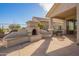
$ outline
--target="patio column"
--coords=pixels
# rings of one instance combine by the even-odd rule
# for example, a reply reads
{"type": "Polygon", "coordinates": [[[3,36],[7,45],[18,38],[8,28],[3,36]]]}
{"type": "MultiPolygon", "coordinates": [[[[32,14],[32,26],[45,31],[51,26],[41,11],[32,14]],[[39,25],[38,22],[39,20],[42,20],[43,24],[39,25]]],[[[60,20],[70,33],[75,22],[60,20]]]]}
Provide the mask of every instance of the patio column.
{"type": "Polygon", "coordinates": [[[53,31],[53,18],[50,18],[49,21],[49,29],[48,29],[51,34],[52,37],[53,31]]]}
{"type": "Polygon", "coordinates": [[[66,20],[64,20],[63,28],[64,30],[64,34],[66,34],[66,20]]]}
{"type": "Polygon", "coordinates": [[[76,11],[77,19],[77,43],[79,46],[79,4],[77,4],[77,13],[76,11]]]}

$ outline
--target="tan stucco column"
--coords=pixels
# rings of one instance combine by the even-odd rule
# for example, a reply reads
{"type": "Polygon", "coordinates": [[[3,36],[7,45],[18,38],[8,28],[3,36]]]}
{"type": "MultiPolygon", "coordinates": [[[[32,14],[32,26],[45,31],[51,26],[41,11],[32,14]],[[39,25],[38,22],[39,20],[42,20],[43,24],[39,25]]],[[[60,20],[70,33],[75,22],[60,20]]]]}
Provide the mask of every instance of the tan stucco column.
{"type": "Polygon", "coordinates": [[[63,34],[66,34],[66,20],[64,20],[63,27],[63,31],[64,29],[63,34]]]}
{"type": "Polygon", "coordinates": [[[79,46],[79,4],[77,4],[77,13],[76,11],[77,15],[76,13],[77,17],[77,43],[79,46]]]}
{"type": "Polygon", "coordinates": [[[52,36],[53,32],[53,18],[50,18],[49,21],[49,28],[48,29],[52,36]]]}

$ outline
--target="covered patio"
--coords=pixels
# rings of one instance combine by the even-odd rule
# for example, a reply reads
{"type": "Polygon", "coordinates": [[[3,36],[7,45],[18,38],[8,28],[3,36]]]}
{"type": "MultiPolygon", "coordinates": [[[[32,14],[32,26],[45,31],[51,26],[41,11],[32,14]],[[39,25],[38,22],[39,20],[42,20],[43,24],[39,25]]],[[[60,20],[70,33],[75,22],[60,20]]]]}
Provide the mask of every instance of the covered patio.
{"type": "MultiPolygon", "coordinates": [[[[77,42],[78,40],[78,35],[77,37],[78,33],[77,34],[78,30],[77,32],[78,28],[78,24],[79,26],[78,22],[78,18],[77,14],[78,16],[77,12],[78,14],[78,9],[79,5],[74,3],[55,3],[54,5],[49,11],[46,15],[46,17],[50,18],[49,24],[50,22],[49,27],[51,32],[54,31],[54,26],[55,28],[54,23],[54,21],[58,21],[59,23],[61,19],[62,21],[61,20],[62,24],[61,26],[60,24],[61,28],[61,29],[64,35],[69,36],[67,37],[74,36],[75,37],[74,42],[77,42]],[[56,19],[57,19],[58,20],[56,20],[56,19]]],[[[59,27],[59,24],[58,25],[59,27]]]]}

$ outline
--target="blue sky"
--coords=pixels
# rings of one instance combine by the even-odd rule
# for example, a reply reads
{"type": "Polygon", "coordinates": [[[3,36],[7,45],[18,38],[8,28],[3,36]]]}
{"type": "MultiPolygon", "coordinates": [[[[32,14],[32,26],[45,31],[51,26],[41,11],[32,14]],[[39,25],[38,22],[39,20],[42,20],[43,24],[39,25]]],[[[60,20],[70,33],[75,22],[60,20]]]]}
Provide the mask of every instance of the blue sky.
{"type": "Polygon", "coordinates": [[[16,4],[12,3],[14,4],[10,3],[3,3],[5,4],[1,3],[3,4],[0,3],[0,23],[8,23],[8,24],[12,23],[25,24],[26,21],[31,20],[33,16],[40,17],[44,17],[44,16],[46,13],[47,12],[43,9],[45,8],[43,8],[38,4],[30,3],[32,4],[28,3],[24,4],[25,3],[21,4],[20,3],[18,4],[19,3],[16,4]]]}

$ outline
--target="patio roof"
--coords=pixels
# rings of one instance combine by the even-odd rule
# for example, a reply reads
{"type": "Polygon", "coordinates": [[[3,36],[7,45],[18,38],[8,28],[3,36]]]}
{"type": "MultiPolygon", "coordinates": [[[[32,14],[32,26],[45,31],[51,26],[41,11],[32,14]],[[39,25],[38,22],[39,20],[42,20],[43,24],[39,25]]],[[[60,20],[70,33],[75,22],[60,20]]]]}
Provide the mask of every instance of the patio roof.
{"type": "Polygon", "coordinates": [[[75,3],[73,4],[67,4],[63,3],[65,4],[59,3],[57,3],[55,4],[54,5],[49,11],[46,16],[46,17],[59,18],[64,19],[71,16],[75,16],[71,18],[76,18],[76,4],[75,3]]]}

